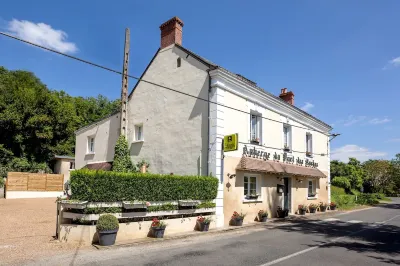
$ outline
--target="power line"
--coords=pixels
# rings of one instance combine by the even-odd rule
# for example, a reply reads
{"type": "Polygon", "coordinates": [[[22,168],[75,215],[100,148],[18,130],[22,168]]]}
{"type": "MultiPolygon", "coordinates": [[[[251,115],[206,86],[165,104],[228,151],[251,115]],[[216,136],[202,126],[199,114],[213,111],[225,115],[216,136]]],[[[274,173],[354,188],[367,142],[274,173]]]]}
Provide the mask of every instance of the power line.
{"type": "MultiPolygon", "coordinates": [[[[246,114],[253,115],[259,117],[263,119],[282,124],[286,124],[280,121],[265,117],[238,109],[233,107],[222,104],[215,102],[187,93],[153,82],[146,80],[140,78],[126,73],[126,76],[137,80],[140,82],[148,83],[149,84],[165,89],[190,97],[207,102],[213,104],[217,105],[236,111],[246,114]]],[[[1,35],[17,40],[36,47],[58,54],[78,61],[84,63],[91,65],[98,68],[112,72],[118,74],[123,75],[122,71],[115,70],[92,62],[73,56],[57,51],[53,49],[42,46],[31,42],[17,37],[0,31],[0,35],[1,35]]],[[[308,130],[310,129],[308,128],[295,125],[291,125],[289,126],[308,130]]],[[[259,145],[267,148],[282,150],[281,148],[266,147],[267,146],[259,145]]],[[[327,133],[317,130],[313,129],[313,131],[321,133],[325,135],[327,133]]],[[[295,151],[301,153],[307,153],[305,152],[295,151]]],[[[324,153],[319,155],[325,155],[324,153]]]]}

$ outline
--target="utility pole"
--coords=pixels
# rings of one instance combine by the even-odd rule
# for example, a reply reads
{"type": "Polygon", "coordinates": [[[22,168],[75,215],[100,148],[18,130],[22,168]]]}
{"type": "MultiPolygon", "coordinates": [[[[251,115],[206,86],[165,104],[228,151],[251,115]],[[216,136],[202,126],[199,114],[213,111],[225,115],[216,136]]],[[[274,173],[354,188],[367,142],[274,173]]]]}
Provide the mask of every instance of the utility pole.
{"type": "Polygon", "coordinates": [[[124,57],[123,64],[122,78],[121,99],[121,109],[120,130],[120,134],[125,136],[126,138],[127,128],[127,110],[128,82],[128,69],[129,63],[130,41],[130,32],[129,28],[126,28],[125,33],[124,57]]]}

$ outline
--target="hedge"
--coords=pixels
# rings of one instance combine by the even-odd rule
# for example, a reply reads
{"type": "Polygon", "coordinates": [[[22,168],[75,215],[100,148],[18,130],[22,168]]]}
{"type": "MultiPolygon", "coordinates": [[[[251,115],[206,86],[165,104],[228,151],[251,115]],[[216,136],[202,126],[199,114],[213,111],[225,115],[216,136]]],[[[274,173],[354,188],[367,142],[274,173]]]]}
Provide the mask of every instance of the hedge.
{"type": "Polygon", "coordinates": [[[218,179],[213,177],[203,176],[188,176],[168,175],[133,173],[123,173],[108,171],[97,171],[86,169],[76,170],[71,172],[71,185],[72,195],[71,199],[84,200],[95,202],[132,201],[136,200],[151,201],[184,200],[190,199],[195,200],[212,200],[216,198],[218,186],[218,179]]]}

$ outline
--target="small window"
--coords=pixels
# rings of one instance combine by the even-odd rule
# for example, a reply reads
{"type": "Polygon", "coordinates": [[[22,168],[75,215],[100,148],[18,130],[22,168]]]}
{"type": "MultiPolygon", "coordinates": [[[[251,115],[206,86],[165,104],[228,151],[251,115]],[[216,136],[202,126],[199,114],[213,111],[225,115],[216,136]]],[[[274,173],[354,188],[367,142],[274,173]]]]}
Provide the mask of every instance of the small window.
{"type": "Polygon", "coordinates": [[[284,125],[283,128],[283,145],[284,151],[290,151],[291,149],[291,127],[288,125],[284,125]]]}
{"type": "Polygon", "coordinates": [[[144,140],[143,135],[143,125],[135,125],[135,140],[138,141],[142,141],[144,140]]]}
{"type": "Polygon", "coordinates": [[[88,153],[94,153],[95,151],[95,145],[94,147],[95,142],[94,137],[89,137],[88,140],[88,153]]]}
{"type": "Polygon", "coordinates": [[[312,156],[312,134],[308,133],[306,135],[306,155],[308,156],[312,156]]]}
{"type": "Polygon", "coordinates": [[[258,179],[256,176],[247,175],[249,176],[244,176],[244,195],[245,199],[251,199],[256,200],[259,198],[260,194],[260,189],[258,183],[257,185],[258,179]]]}
{"type": "Polygon", "coordinates": [[[253,144],[261,144],[261,123],[261,119],[262,119],[260,114],[251,114],[250,117],[250,142],[253,144]]]}
{"type": "Polygon", "coordinates": [[[314,179],[312,180],[308,180],[308,197],[309,197],[313,198],[316,197],[316,180],[314,179]]]}
{"type": "Polygon", "coordinates": [[[181,57],[177,58],[177,66],[178,68],[181,67],[181,58],[179,58],[181,57]]]}
{"type": "Polygon", "coordinates": [[[70,166],[69,169],[71,170],[75,169],[75,163],[74,162],[70,162],[70,166]]]}

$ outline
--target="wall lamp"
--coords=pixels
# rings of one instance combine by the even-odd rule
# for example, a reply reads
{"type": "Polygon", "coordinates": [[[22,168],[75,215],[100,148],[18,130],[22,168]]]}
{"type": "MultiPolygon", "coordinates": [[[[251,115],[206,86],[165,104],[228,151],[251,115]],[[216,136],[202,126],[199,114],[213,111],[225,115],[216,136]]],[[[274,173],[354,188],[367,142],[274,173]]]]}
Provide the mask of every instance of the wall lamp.
{"type": "Polygon", "coordinates": [[[236,177],[236,174],[234,174],[230,175],[229,173],[227,174],[228,178],[232,179],[232,178],[236,177]]]}
{"type": "Polygon", "coordinates": [[[330,134],[329,137],[330,137],[329,142],[333,140],[335,138],[341,135],[340,133],[333,133],[335,134],[330,134]]]}
{"type": "Polygon", "coordinates": [[[296,178],[296,181],[300,183],[304,182],[303,181],[302,179],[296,178]]]}

